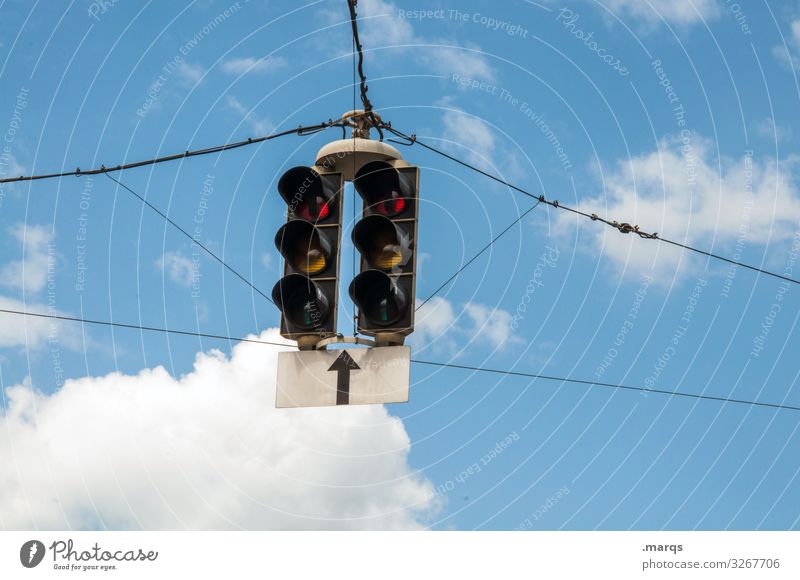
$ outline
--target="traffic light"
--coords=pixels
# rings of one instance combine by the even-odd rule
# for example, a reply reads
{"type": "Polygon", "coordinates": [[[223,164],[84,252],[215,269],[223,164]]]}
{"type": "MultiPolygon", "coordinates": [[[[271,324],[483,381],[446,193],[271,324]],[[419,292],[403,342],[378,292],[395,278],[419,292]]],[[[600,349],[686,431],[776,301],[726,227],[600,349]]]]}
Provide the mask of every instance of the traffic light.
{"type": "Polygon", "coordinates": [[[358,331],[366,335],[375,336],[379,343],[402,343],[404,336],[413,332],[415,301],[415,275],[419,168],[405,165],[402,161],[373,161],[364,165],[356,174],[354,182],[355,188],[363,200],[362,218],[353,229],[352,239],[361,256],[360,272],[350,284],[349,293],[358,309],[358,331]]]}
{"type": "Polygon", "coordinates": [[[272,299],[281,311],[281,335],[288,339],[298,341],[300,348],[313,348],[317,341],[336,334],[339,252],[341,233],[343,177],[341,173],[320,173],[317,168],[300,166],[290,169],[279,180],[278,191],[287,205],[287,222],[278,230],[274,243],[284,258],[284,276],[273,288],[272,299]]]}

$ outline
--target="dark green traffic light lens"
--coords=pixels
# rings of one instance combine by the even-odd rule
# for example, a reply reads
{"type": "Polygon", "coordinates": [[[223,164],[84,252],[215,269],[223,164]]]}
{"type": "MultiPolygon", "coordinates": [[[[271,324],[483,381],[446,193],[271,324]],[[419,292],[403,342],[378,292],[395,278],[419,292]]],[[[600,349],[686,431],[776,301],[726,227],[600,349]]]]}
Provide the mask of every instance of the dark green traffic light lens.
{"type": "Polygon", "coordinates": [[[272,294],[273,300],[282,311],[286,320],[297,330],[314,330],[320,328],[327,319],[330,313],[330,306],[326,297],[316,284],[306,277],[298,274],[290,274],[279,281],[273,289],[272,294]]]}
{"type": "Polygon", "coordinates": [[[406,295],[398,285],[395,279],[378,270],[365,270],[354,279],[349,288],[350,296],[358,307],[361,316],[365,317],[370,323],[380,326],[389,326],[397,322],[404,314],[408,303],[406,295]]]}

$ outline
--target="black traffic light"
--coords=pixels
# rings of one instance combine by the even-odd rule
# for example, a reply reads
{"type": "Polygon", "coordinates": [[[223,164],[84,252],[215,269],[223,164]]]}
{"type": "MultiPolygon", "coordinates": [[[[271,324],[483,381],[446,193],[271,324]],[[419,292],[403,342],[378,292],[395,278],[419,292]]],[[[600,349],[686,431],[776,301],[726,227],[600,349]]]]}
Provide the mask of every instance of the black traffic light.
{"type": "Polygon", "coordinates": [[[356,174],[354,184],[363,201],[362,219],[354,226],[352,239],[361,256],[360,272],[350,284],[349,293],[358,309],[358,331],[364,334],[378,337],[380,343],[381,335],[396,335],[388,338],[387,342],[402,342],[402,337],[414,331],[416,242],[417,234],[419,169],[396,162],[373,161],[364,165],[356,174]]]}
{"type": "Polygon", "coordinates": [[[319,340],[336,334],[339,252],[341,233],[343,177],[341,173],[321,173],[313,167],[296,167],[287,171],[278,182],[278,191],[288,206],[286,223],[277,231],[275,244],[284,258],[284,276],[273,288],[272,299],[281,311],[281,335],[288,339],[299,341],[301,348],[311,348],[319,340]]]}

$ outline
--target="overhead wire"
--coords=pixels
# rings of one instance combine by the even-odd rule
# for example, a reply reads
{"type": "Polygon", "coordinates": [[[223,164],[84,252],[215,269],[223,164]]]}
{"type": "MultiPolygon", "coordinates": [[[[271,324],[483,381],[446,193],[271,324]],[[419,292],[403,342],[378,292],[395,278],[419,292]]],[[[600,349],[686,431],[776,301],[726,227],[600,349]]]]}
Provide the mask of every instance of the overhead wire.
{"type": "MultiPolygon", "coordinates": [[[[536,200],[536,204],[526,210],[463,265],[418,306],[417,310],[423,306],[522,219],[542,203],[603,223],[625,234],[633,233],[644,239],[653,239],[760,273],[794,283],[800,281],[710,252],[643,231],[636,225],[611,220],[560,204],[557,200],[549,200],[543,195],[536,195],[499,177],[419,140],[415,135],[407,135],[386,123],[379,122],[373,111],[373,106],[369,99],[367,81],[363,65],[364,55],[358,32],[356,8],[357,0],[348,0],[352,27],[354,54],[354,98],[355,94],[355,69],[359,76],[361,98],[364,110],[383,139],[383,128],[405,140],[404,145],[418,145],[512,189],[536,200]],[[356,53],[358,58],[357,68],[355,62],[356,53]]],[[[103,174],[136,197],[266,299],[273,302],[270,298],[208,248],[197,240],[160,210],[128,186],[111,176],[110,173],[192,157],[223,152],[292,134],[302,136],[311,135],[331,127],[341,127],[344,132],[347,122],[329,120],[327,122],[217,146],[108,167],[102,165],[96,169],[71,171],[0,179],[0,184],[66,177],[103,174]]],[[[626,390],[784,410],[800,411],[800,407],[796,406],[745,400],[719,396],[600,382],[574,378],[421,360],[410,359],[416,364],[504,375],[626,390]]],[[[241,337],[98,320],[1,308],[0,313],[105,326],[204,338],[286,347],[293,346],[288,344],[241,337]]]]}
{"type": "Polygon", "coordinates": [[[247,338],[224,335],[181,330],[116,322],[104,321],[53,314],[24,311],[9,309],[0,309],[0,313],[5,314],[19,315],[38,318],[74,322],[85,324],[97,325],[122,328],[143,331],[164,333],[220,340],[225,340],[231,342],[239,342],[252,343],[275,346],[288,347],[292,348],[294,345],[247,338]]]}
{"type": "MultiPolygon", "coordinates": [[[[583,385],[659,394],[678,397],[706,400],[725,403],[746,405],[781,410],[800,411],[800,406],[754,401],[718,396],[618,384],[518,371],[498,369],[415,359],[409,359],[412,363],[424,365],[486,373],[570,383],[583,385]]],[[[281,343],[251,338],[166,328],[97,320],[70,316],[8,309],[0,309],[0,314],[8,314],[105,326],[152,332],[156,332],[236,342],[251,343],[272,346],[294,348],[291,344],[281,343]]]]}
{"type": "Polygon", "coordinates": [[[359,35],[356,10],[357,0],[347,0],[350,12],[353,43],[354,43],[358,58],[357,68],[360,81],[360,95],[365,114],[369,117],[373,127],[375,127],[379,134],[380,140],[383,141],[384,137],[382,129],[383,125],[376,117],[373,111],[373,106],[368,96],[368,86],[363,63],[364,59],[363,50],[359,35]]]}
{"type": "Polygon", "coordinates": [[[538,202],[521,214],[511,223],[465,263],[421,303],[414,310],[418,311],[444,288],[471,264],[496,242],[515,225],[536,208],[542,202],[538,202]]]}
{"type": "Polygon", "coordinates": [[[407,140],[411,144],[417,144],[426,149],[448,159],[522,194],[546,204],[554,208],[570,212],[607,225],[624,234],[636,234],[641,238],[661,241],[671,245],[762,274],[795,284],[800,284],[799,280],[762,268],[736,260],[731,259],[712,252],[697,248],[690,245],[665,238],[656,233],[649,233],[642,230],[637,225],[605,219],[594,213],[589,213],[562,204],[557,200],[551,200],[542,195],[536,195],[524,189],[478,167],[420,140],[416,135],[408,135],[394,128],[386,122],[382,127],[397,136],[407,140]]]}
{"type": "Polygon", "coordinates": [[[294,134],[300,136],[310,136],[331,127],[345,126],[340,120],[329,120],[329,121],[309,126],[304,126],[264,136],[196,150],[188,150],[182,153],[169,155],[126,164],[119,164],[112,166],[101,165],[99,169],[81,170],[79,166],[73,171],[25,176],[12,177],[0,179],[0,184],[59,178],[70,176],[85,176],[111,173],[188,158],[227,151],[274,139],[280,137],[294,134]]]}
{"type": "Polygon", "coordinates": [[[654,393],[672,396],[746,405],[784,410],[800,411],[800,406],[796,406],[747,400],[711,395],[698,394],[681,391],[676,391],[593,381],[587,380],[507,370],[496,369],[412,359],[411,362],[418,364],[466,370],[476,372],[489,373],[569,383],[650,393],[654,393]]]}
{"type": "Polygon", "coordinates": [[[110,179],[129,192],[144,204],[159,215],[169,224],[175,228],[223,266],[246,284],[257,293],[271,303],[276,304],[271,298],[240,273],[207,247],[170,218],[158,208],[152,204],[144,197],[139,194],[131,188],[109,174],[104,174],[110,179]]]}

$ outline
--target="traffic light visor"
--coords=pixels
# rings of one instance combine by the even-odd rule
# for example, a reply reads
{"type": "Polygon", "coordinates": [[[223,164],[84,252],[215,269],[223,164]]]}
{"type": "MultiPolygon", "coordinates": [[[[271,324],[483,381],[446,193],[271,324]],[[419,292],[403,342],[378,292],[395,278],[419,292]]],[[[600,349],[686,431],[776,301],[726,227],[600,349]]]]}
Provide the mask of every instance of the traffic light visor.
{"type": "Polygon", "coordinates": [[[275,239],[275,245],[294,270],[310,275],[318,275],[325,271],[331,263],[331,244],[312,223],[304,220],[293,220],[288,222],[278,230],[275,239]]]}
{"type": "Polygon", "coordinates": [[[279,193],[289,207],[289,210],[295,217],[313,222],[322,222],[329,218],[334,210],[332,197],[336,192],[326,192],[321,175],[310,167],[298,166],[287,171],[278,182],[278,189],[279,193]]]}
{"type": "Polygon", "coordinates": [[[356,190],[366,202],[369,212],[394,218],[405,214],[413,207],[412,198],[414,187],[409,175],[402,173],[387,163],[380,161],[374,161],[364,165],[357,173],[354,182],[356,190]]]}
{"type": "Polygon", "coordinates": [[[390,271],[406,265],[412,257],[411,242],[408,237],[389,219],[383,215],[373,214],[358,222],[353,230],[352,237],[354,243],[371,267],[386,271],[390,271]]]}
{"type": "Polygon", "coordinates": [[[330,306],[324,294],[314,282],[308,278],[299,274],[291,274],[281,279],[274,287],[272,293],[272,299],[282,312],[285,318],[293,328],[304,330],[314,330],[320,328],[327,319],[330,313],[330,306]]]}
{"type": "Polygon", "coordinates": [[[399,320],[405,312],[407,304],[407,298],[404,292],[397,284],[395,279],[378,270],[366,270],[358,275],[351,283],[349,290],[350,296],[359,309],[360,315],[367,318],[370,323],[380,326],[390,326],[399,320]]]}

